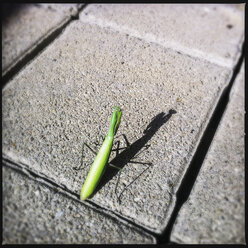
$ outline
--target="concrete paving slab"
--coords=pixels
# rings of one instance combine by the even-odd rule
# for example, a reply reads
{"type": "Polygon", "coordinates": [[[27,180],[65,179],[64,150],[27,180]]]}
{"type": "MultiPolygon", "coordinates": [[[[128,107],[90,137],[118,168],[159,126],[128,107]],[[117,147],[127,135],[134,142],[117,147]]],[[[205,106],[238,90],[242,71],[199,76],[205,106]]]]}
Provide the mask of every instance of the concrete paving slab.
{"type": "MultiPolygon", "coordinates": [[[[87,149],[85,154],[86,166],[77,171],[81,164],[82,154],[82,144],[85,140],[92,148],[100,148],[93,143],[106,134],[114,104],[123,108],[123,118],[117,134],[125,134],[132,145],[130,153],[121,151],[116,160],[114,151],[109,160],[123,169],[117,189],[118,196],[148,165],[129,163],[130,159],[135,162],[150,162],[154,164],[123,192],[120,205],[117,200],[115,189],[118,175],[106,170],[102,185],[90,201],[95,203],[155,232],[160,233],[165,227],[175,202],[175,193],[178,188],[206,125],[224,88],[229,82],[232,71],[200,59],[183,55],[159,45],[105,28],[75,20],[66,28],[62,35],[4,87],[2,107],[3,111],[3,157],[52,180],[61,186],[79,194],[84,180],[94,157],[87,149]]],[[[120,142],[120,148],[125,146],[124,138],[120,136],[115,140],[120,142]]]]}
{"type": "Polygon", "coordinates": [[[76,4],[14,4],[15,8],[12,6],[14,8],[13,13],[6,18],[2,24],[2,74],[4,75],[15,65],[34,49],[39,44],[47,37],[57,29],[63,25],[70,20],[71,16],[75,15],[78,11],[78,5],[76,4]]]}
{"type": "Polygon", "coordinates": [[[245,244],[245,224],[244,195],[244,101],[244,66],[241,70],[232,89],[228,106],[222,119],[209,151],[205,159],[200,172],[193,189],[189,198],[180,211],[172,231],[171,240],[180,243],[196,243],[231,244],[238,243],[245,244]]]}
{"type": "Polygon", "coordinates": [[[114,30],[127,33],[133,36],[152,42],[154,42],[182,53],[208,60],[214,63],[231,68],[235,65],[240,55],[241,42],[244,38],[244,3],[238,9],[236,5],[220,4],[109,4],[97,5],[88,5],[80,15],[81,20],[87,22],[96,24],[105,27],[109,27],[114,30]]]}
{"type": "Polygon", "coordinates": [[[236,8],[241,11],[245,11],[245,3],[240,3],[242,4],[231,4],[232,7],[236,8]]]}
{"type": "Polygon", "coordinates": [[[50,3],[46,4],[35,4],[41,8],[46,8],[48,10],[55,12],[59,12],[65,15],[70,15],[75,16],[78,12],[78,10],[79,4],[71,4],[65,3],[63,4],[59,3],[51,4],[53,3],[50,3]]]}
{"type": "Polygon", "coordinates": [[[155,243],[155,239],[151,236],[138,229],[109,218],[65,196],[61,193],[39,183],[7,167],[3,166],[3,235],[3,244],[88,244],[119,244],[155,243]]]}

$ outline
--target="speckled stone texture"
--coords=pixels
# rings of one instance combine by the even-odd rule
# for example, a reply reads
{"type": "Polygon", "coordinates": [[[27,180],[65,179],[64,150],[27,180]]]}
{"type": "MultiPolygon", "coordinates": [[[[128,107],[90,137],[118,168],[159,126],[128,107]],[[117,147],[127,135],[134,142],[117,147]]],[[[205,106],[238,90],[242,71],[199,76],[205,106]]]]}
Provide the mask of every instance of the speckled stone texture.
{"type": "Polygon", "coordinates": [[[77,4],[16,4],[12,6],[13,10],[9,16],[2,22],[2,74],[4,75],[19,61],[24,58],[27,53],[29,53],[39,44],[55,30],[60,27],[70,19],[74,15],[78,12],[78,8],[77,4]]]}
{"type": "Polygon", "coordinates": [[[245,244],[245,224],[244,195],[244,112],[244,69],[243,67],[235,82],[230,96],[230,100],[208,153],[205,159],[200,172],[190,196],[188,200],[180,211],[171,235],[172,241],[180,243],[188,243],[237,244],[245,244]]]}
{"type": "MultiPolygon", "coordinates": [[[[82,158],[82,144],[85,140],[96,151],[100,146],[93,143],[107,133],[114,104],[123,109],[123,115],[118,134],[125,134],[132,145],[129,155],[125,152],[114,160],[115,152],[110,156],[110,162],[123,167],[117,190],[118,195],[130,182],[135,181],[123,192],[119,205],[115,192],[117,174],[104,173],[111,178],[105,178],[105,183],[89,201],[123,216],[146,228],[158,233],[163,232],[175,203],[175,193],[178,188],[206,125],[224,88],[228,83],[232,74],[231,70],[198,58],[190,57],[156,44],[114,30],[79,21],[72,22],[55,41],[12,80],[3,90],[2,104],[3,118],[3,156],[31,170],[52,180],[61,186],[79,194],[84,180],[95,155],[85,148],[85,167],[75,170],[80,166],[82,158]],[[138,176],[148,166],[136,163],[130,163],[129,160],[139,162],[151,162],[152,166],[139,177],[138,176]]],[[[120,147],[125,147],[124,137],[120,136],[114,140],[121,142],[120,147]]]]}
{"type": "Polygon", "coordinates": [[[53,4],[50,3],[46,4],[37,4],[35,5],[41,8],[45,8],[51,11],[55,12],[59,12],[63,14],[69,16],[67,15],[72,15],[72,16],[77,14],[78,13],[78,9],[80,4],[70,4],[66,3],[62,4],[61,3],[53,4]]]}
{"type": "Polygon", "coordinates": [[[44,186],[37,182],[4,166],[2,169],[3,173],[3,225],[2,240],[3,244],[112,244],[126,244],[155,243],[155,239],[151,236],[139,230],[107,217],[75,201],[48,187],[44,186]]]}
{"type": "Polygon", "coordinates": [[[188,55],[205,59],[217,64],[231,68],[236,64],[240,54],[240,47],[244,38],[244,4],[173,4],[111,4],[105,4],[103,5],[90,5],[86,7],[85,11],[81,13],[81,20],[88,22],[97,24],[104,27],[109,27],[117,31],[121,31],[145,40],[156,43],[188,55]]]}

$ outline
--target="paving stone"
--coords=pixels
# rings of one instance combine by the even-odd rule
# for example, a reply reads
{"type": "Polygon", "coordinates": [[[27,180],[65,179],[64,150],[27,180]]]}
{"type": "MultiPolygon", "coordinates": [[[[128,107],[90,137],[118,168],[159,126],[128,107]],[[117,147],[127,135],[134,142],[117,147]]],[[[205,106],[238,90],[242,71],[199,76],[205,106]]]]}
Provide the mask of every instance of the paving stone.
{"type": "Polygon", "coordinates": [[[180,211],[172,232],[171,240],[180,243],[218,243],[222,244],[239,243],[245,244],[245,225],[244,196],[244,102],[244,67],[235,82],[232,90],[229,103],[210,148],[189,198],[180,211]]]}
{"type": "Polygon", "coordinates": [[[64,15],[67,16],[69,15],[74,17],[78,15],[79,12],[85,4],[73,4],[63,3],[65,4],[57,3],[53,4],[49,3],[50,4],[35,4],[43,8],[45,8],[51,11],[55,12],[59,12],[64,15]]]}
{"type": "Polygon", "coordinates": [[[73,16],[77,14],[78,12],[78,10],[79,4],[69,4],[67,3],[63,4],[57,3],[59,4],[54,4],[48,3],[50,4],[35,4],[42,8],[45,8],[51,11],[56,12],[60,12],[64,14],[65,15],[71,15],[73,16]]]}
{"type": "Polygon", "coordinates": [[[16,4],[11,7],[15,10],[6,18],[2,24],[2,74],[5,75],[14,65],[25,57],[25,55],[29,53],[39,44],[55,30],[60,27],[64,25],[69,20],[71,16],[76,14],[78,10],[77,4],[16,4]]]}
{"type": "Polygon", "coordinates": [[[127,244],[140,243],[155,243],[155,239],[151,236],[127,224],[126,225],[111,218],[107,218],[103,215],[65,196],[61,193],[39,183],[23,175],[18,173],[11,169],[3,166],[3,234],[3,244],[63,244],[67,243],[74,244],[84,244],[82,243],[94,244],[129,243],[127,244]]]}
{"type": "Polygon", "coordinates": [[[238,9],[237,5],[219,4],[127,4],[105,4],[103,5],[88,5],[80,15],[82,21],[93,23],[105,27],[109,27],[120,32],[124,32],[136,37],[160,44],[166,47],[173,49],[182,53],[208,60],[214,63],[231,68],[235,65],[240,54],[240,50],[241,42],[244,38],[244,3],[238,9]]]}
{"type": "MultiPolygon", "coordinates": [[[[83,140],[96,150],[100,146],[93,143],[99,140],[101,135],[106,135],[114,105],[120,106],[124,111],[118,134],[125,134],[132,145],[130,156],[122,150],[115,160],[115,152],[111,153],[110,161],[117,166],[124,166],[117,188],[118,196],[129,183],[134,182],[122,193],[120,205],[115,193],[117,174],[113,176],[108,170],[104,175],[111,176],[89,201],[124,217],[159,234],[165,227],[175,202],[175,193],[178,188],[203,132],[222,91],[230,79],[233,71],[201,59],[183,55],[159,45],[105,28],[75,20],[66,28],[62,35],[4,87],[2,97],[3,125],[3,157],[52,180],[61,186],[79,194],[84,180],[95,154],[85,150],[85,167],[77,170],[81,165],[83,140]],[[148,165],[123,162],[123,157],[138,162],[152,162],[152,166],[134,181],[148,165]]],[[[125,147],[124,137],[120,136],[114,140],[120,142],[120,147],[125,147]]]]}
{"type": "Polygon", "coordinates": [[[236,8],[241,11],[245,11],[245,4],[244,3],[242,4],[231,4],[231,7],[232,5],[235,9],[236,8]]]}

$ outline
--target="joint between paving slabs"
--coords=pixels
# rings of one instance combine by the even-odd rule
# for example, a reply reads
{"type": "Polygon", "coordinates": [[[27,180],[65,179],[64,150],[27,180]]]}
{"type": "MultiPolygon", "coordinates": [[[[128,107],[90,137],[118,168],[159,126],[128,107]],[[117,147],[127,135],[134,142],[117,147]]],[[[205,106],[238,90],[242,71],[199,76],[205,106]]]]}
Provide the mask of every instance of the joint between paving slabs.
{"type": "Polygon", "coordinates": [[[127,225],[139,231],[143,232],[152,236],[157,240],[157,238],[158,234],[146,228],[119,214],[115,213],[112,211],[104,208],[93,202],[89,200],[82,202],[80,199],[79,195],[71,191],[67,188],[54,182],[51,180],[28,169],[21,166],[21,165],[14,162],[8,159],[3,158],[2,164],[7,167],[29,178],[30,179],[35,181],[45,186],[50,188],[56,192],[60,193],[64,196],[69,198],[79,203],[84,205],[86,208],[88,207],[98,213],[103,214],[106,218],[110,218],[125,225],[127,225]]]}
{"type": "Polygon", "coordinates": [[[35,44],[22,53],[22,54],[15,59],[9,67],[9,70],[7,67],[6,71],[7,72],[2,75],[2,88],[3,90],[4,86],[24,68],[34,59],[44,50],[57,38],[62,34],[64,30],[70,23],[74,21],[79,20],[79,15],[82,10],[87,6],[87,4],[79,6],[79,7],[76,14],[70,16],[65,22],[60,23],[60,26],[51,31],[51,33],[47,34],[43,37],[42,36],[41,41],[36,44],[35,44]]]}
{"type": "Polygon", "coordinates": [[[233,73],[229,82],[225,89],[223,91],[221,95],[206,127],[203,133],[192,159],[186,172],[184,175],[176,194],[176,203],[168,223],[163,233],[159,236],[158,240],[158,244],[164,244],[170,242],[170,237],[172,229],[177,218],[180,210],[183,205],[187,200],[190,194],[198,175],[201,168],[206,155],[214,137],[217,129],[225,111],[229,101],[229,95],[232,88],[234,82],[237,76],[240,71],[241,67],[244,57],[244,43],[243,43],[240,57],[233,71],[233,73]]]}

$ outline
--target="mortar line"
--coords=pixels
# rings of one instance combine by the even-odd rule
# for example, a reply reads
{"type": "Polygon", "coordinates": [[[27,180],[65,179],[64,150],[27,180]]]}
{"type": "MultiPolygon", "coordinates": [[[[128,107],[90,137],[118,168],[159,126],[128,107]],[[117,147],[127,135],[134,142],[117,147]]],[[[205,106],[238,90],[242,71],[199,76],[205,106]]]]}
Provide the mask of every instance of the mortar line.
{"type": "Polygon", "coordinates": [[[146,228],[141,225],[136,223],[129,219],[121,215],[99,205],[98,204],[88,200],[83,202],[79,199],[80,195],[70,190],[66,187],[58,184],[57,183],[52,181],[52,180],[38,174],[27,168],[23,167],[17,163],[5,158],[3,158],[2,162],[4,167],[5,166],[12,169],[18,173],[19,173],[26,176],[30,179],[35,181],[43,185],[47,186],[53,190],[57,191],[66,197],[67,197],[83,205],[87,208],[88,207],[96,212],[104,215],[105,217],[110,218],[116,221],[118,221],[125,225],[129,225],[130,226],[138,231],[141,231],[149,235],[151,235],[157,242],[158,234],[146,228]]]}
{"type": "Polygon", "coordinates": [[[234,82],[237,76],[240,71],[241,67],[244,57],[244,41],[242,45],[241,55],[233,71],[233,73],[229,83],[223,91],[210,119],[201,138],[198,146],[195,152],[188,168],[185,174],[177,191],[176,196],[176,203],[166,227],[162,234],[158,238],[158,244],[162,244],[170,242],[170,238],[173,227],[178,216],[180,210],[189,197],[195,183],[198,175],[203,164],[205,158],[208,153],[208,151],[215,136],[216,131],[222,119],[228,104],[230,92],[232,88],[234,82]]]}
{"type": "Polygon", "coordinates": [[[69,17],[67,21],[66,21],[60,26],[56,28],[49,34],[45,34],[48,36],[46,37],[41,37],[41,41],[34,45],[34,44],[24,52],[24,54],[19,56],[19,58],[16,58],[17,62],[16,61],[12,62],[12,65],[10,65],[10,69],[2,76],[2,88],[3,90],[4,86],[24,68],[30,63],[41,53],[57,38],[62,34],[64,29],[72,22],[76,20],[79,20],[79,13],[88,5],[86,4],[79,7],[76,14],[69,17]]]}
{"type": "MultiPolygon", "coordinates": [[[[145,35],[138,34],[135,29],[125,26],[120,26],[117,24],[108,20],[103,20],[96,17],[92,15],[88,14],[86,19],[80,19],[81,22],[93,25],[96,25],[104,29],[109,29],[113,32],[116,32],[128,35],[131,37],[136,38],[145,42],[149,44],[150,43],[160,46],[164,49],[172,51],[181,54],[190,58],[197,59],[204,61],[208,63],[229,69],[231,69],[233,64],[232,60],[228,60],[219,56],[214,54],[212,55],[199,49],[186,48],[186,46],[182,46],[178,43],[171,41],[165,44],[163,40],[158,38],[152,37],[155,35],[149,33],[145,35]]],[[[240,42],[244,42],[244,36],[243,34],[239,41],[240,42]]],[[[239,52],[238,51],[235,55],[235,59],[237,57],[239,52]]]]}

